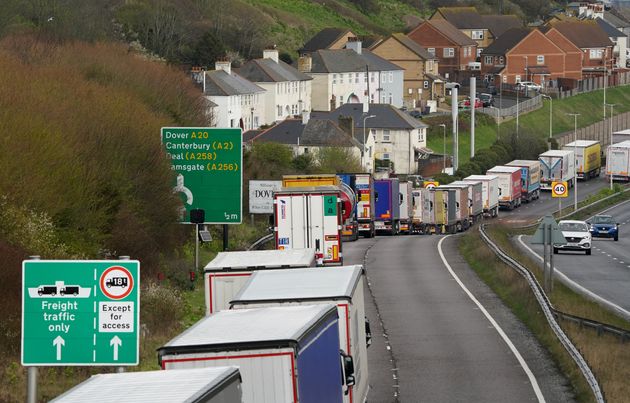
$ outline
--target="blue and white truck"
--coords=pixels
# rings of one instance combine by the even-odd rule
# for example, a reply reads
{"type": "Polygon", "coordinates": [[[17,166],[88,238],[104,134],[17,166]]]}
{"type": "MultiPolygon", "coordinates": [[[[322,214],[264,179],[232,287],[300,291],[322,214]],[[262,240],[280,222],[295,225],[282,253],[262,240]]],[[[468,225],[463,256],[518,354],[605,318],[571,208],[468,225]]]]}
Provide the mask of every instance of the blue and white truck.
{"type": "Polygon", "coordinates": [[[375,195],[375,227],[376,231],[383,231],[394,235],[398,234],[400,227],[400,209],[401,199],[399,187],[399,180],[396,178],[386,178],[384,179],[378,179],[374,181],[375,195]]]}
{"type": "Polygon", "coordinates": [[[354,368],[352,358],[339,350],[338,308],[335,304],[274,307],[222,311],[206,317],[184,332],[158,349],[158,361],[163,370],[173,370],[224,366],[228,365],[239,367],[242,380],[243,403],[318,403],[323,402],[342,403],[345,391],[354,384],[354,368]]]}
{"type": "Polygon", "coordinates": [[[506,164],[506,166],[521,167],[521,188],[522,194],[521,199],[527,203],[533,200],[538,200],[540,193],[541,163],[539,160],[515,160],[506,164]]]}

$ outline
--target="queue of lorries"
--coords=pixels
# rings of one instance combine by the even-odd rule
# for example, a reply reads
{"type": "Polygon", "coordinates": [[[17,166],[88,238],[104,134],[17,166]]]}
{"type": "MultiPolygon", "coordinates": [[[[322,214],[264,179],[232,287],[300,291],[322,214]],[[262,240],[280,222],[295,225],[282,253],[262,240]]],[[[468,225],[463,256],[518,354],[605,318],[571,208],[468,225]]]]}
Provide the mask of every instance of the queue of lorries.
{"type": "MultiPolygon", "coordinates": [[[[473,175],[446,185],[426,181],[421,188],[417,183],[396,178],[375,178],[367,173],[328,175],[286,176],[281,190],[274,193],[275,250],[235,252],[222,252],[206,265],[204,279],[206,317],[158,349],[158,362],[163,370],[118,374],[96,375],[57,398],[56,402],[81,402],[98,394],[146,402],[155,400],[222,403],[287,402],[367,402],[369,390],[367,349],[371,342],[369,323],[365,316],[363,266],[343,266],[342,242],[356,240],[358,236],[373,237],[378,231],[390,234],[427,234],[463,231],[484,217],[497,217],[500,208],[513,209],[538,198],[541,190],[550,188],[553,181],[566,181],[571,187],[577,178],[586,180],[599,175],[601,167],[600,145],[596,142],[580,141],[540,154],[539,160],[518,160],[489,169],[485,175],[473,175]]],[[[606,173],[616,180],[628,180],[630,168],[630,141],[609,146],[606,173]]]]}

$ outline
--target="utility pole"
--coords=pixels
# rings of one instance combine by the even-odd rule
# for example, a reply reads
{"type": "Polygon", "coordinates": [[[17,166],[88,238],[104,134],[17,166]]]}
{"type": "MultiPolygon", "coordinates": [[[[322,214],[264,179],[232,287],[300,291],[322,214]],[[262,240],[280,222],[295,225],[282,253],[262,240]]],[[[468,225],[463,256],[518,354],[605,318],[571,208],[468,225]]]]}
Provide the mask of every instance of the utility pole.
{"type": "Polygon", "coordinates": [[[451,91],[452,95],[452,105],[453,135],[453,172],[457,171],[458,167],[458,114],[458,105],[457,101],[458,97],[458,90],[455,86],[451,91]]]}
{"type": "Polygon", "coordinates": [[[574,118],[574,173],[574,177],[573,181],[574,189],[574,211],[577,211],[577,157],[576,159],[577,151],[577,117],[581,115],[578,113],[568,113],[567,115],[575,117],[574,118]]]}
{"type": "Polygon", "coordinates": [[[474,158],[475,152],[475,120],[476,98],[476,77],[470,77],[470,87],[471,109],[471,141],[470,139],[471,144],[470,155],[471,159],[474,158]]]}

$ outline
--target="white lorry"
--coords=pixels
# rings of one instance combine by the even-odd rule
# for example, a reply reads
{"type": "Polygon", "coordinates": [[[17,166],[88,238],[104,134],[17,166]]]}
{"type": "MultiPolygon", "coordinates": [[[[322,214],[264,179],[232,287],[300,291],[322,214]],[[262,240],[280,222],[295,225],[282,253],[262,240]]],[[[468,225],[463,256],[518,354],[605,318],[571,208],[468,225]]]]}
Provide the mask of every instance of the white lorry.
{"type": "Polygon", "coordinates": [[[345,266],[333,269],[300,269],[259,271],[253,274],[245,285],[230,303],[230,309],[238,309],[279,306],[318,304],[336,304],[339,316],[339,331],[340,349],[350,354],[354,362],[355,385],[351,387],[343,400],[348,403],[361,403],[366,402],[369,388],[367,347],[369,342],[367,335],[368,326],[365,317],[363,268],[359,265],[345,266]]]}
{"type": "Polygon", "coordinates": [[[334,304],[295,306],[259,308],[221,311],[202,319],[187,330],[158,349],[158,363],[164,370],[175,370],[233,365],[239,367],[242,380],[243,403],[319,403],[323,402],[342,403],[344,394],[354,383],[353,359],[339,349],[338,309],[334,304]]]}
{"type": "Polygon", "coordinates": [[[335,186],[318,186],[316,187],[305,187],[285,188],[274,193],[274,208],[276,249],[315,248],[316,256],[319,264],[343,264],[342,247],[342,219],[341,190],[335,186]]]}
{"type": "Polygon", "coordinates": [[[607,149],[606,168],[606,174],[609,179],[612,174],[612,180],[621,181],[630,181],[630,140],[610,145],[607,149]]]}
{"type": "Polygon", "coordinates": [[[475,182],[480,181],[482,182],[482,189],[483,211],[485,216],[494,217],[498,216],[499,204],[499,178],[495,175],[470,175],[462,180],[465,181],[475,182]]]}
{"type": "Polygon", "coordinates": [[[568,187],[573,187],[575,176],[575,156],[573,150],[550,150],[540,154],[539,159],[541,163],[541,184],[540,188],[543,190],[551,190],[552,186],[552,182],[560,182],[565,181],[568,183],[568,187]]]}
{"type": "Polygon", "coordinates": [[[123,402],[146,403],[167,402],[216,403],[242,403],[240,372],[236,366],[225,367],[190,369],[175,371],[145,371],[109,374],[96,374],[51,401],[57,403],[80,403],[89,402],[100,403],[123,402]]]}
{"type": "Polygon", "coordinates": [[[206,306],[206,315],[229,308],[229,301],[237,294],[253,272],[261,270],[311,267],[315,267],[315,249],[286,249],[279,250],[243,251],[219,252],[215,258],[205,266],[204,271],[205,300],[206,306]]]}
{"type": "Polygon", "coordinates": [[[400,233],[409,234],[411,233],[412,217],[412,183],[408,181],[399,181],[400,204],[399,208],[400,222],[400,233]]]}

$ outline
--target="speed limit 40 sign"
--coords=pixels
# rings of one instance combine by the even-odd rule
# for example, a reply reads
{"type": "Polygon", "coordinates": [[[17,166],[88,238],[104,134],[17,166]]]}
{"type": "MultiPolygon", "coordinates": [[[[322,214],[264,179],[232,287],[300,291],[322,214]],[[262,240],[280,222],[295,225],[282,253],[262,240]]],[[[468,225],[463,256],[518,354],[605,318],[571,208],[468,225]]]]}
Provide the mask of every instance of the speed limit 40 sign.
{"type": "Polygon", "coordinates": [[[552,197],[555,198],[564,198],[568,197],[568,185],[566,181],[561,181],[563,182],[552,182],[552,197]]]}

